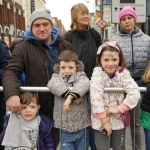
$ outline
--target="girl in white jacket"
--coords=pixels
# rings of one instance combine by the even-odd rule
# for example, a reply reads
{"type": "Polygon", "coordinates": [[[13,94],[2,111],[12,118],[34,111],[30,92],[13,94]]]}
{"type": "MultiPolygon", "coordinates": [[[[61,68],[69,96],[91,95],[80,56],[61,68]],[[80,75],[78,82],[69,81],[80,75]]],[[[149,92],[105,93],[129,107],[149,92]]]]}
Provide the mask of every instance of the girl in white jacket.
{"type": "MultiPolygon", "coordinates": [[[[125,150],[125,123],[123,120],[124,114],[130,110],[135,107],[140,99],[140,94],[139,89],[135,81],[131,77],[129,72],[126,68],[126,62],[125,62],[121,48],[116,44],[116,41],[110,41],[112,42],[107,42],[100,46],[97,52],[97,63],[100,67],[95,67],[92,76],[90,83],[90,87],[91,107],[91,113],[92,127],[95,131],[95,140],[98,150],[108,150],[110,147],[114,150],[125,150]],[[123,87],[124,92],[106,92],[104,90],[105,87],[123,87]],[[126,93],[126,98],[124,93],[126,93]]],[[[124,119],[129,119],[128,117],[124,119]]]]}

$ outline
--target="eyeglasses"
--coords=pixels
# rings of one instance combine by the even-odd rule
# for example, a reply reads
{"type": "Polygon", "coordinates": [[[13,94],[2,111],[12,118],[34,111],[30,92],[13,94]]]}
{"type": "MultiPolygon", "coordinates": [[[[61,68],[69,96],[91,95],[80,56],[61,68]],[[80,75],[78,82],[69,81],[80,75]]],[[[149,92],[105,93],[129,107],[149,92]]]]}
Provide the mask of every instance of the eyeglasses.
{"type": "Polygon", "coordinates": [[[81,13],[78,15],[83,16],[89,16],[89,13],[81,13]]]}

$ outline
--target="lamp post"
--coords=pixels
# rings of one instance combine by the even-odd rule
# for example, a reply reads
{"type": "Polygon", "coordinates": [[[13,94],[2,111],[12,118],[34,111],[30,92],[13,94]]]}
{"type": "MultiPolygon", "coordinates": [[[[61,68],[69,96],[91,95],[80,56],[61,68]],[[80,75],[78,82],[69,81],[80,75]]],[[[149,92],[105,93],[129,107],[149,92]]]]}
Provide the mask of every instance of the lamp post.
{"type": "Polygon", "coordinates": [[[13,9],[14,21],[14,32],[15,30],[14,34],[15,34],[14,36],[16,40],[16,20],[15,9],[15,0],[13,0],[13,9]]]}
{"type": "Polygon", "coordinates": [[[89,3],[93,4],[93,11],[92,22],[93,28],[94,26],[94,2],[91,2],[87,0],[84,0],[87,2],[85,3],[89,3]]]}
{"type": "MultiPolygon", "coordinates": [[[[100,13],[100,19],[103,20],[103,0],[100,0],[100,11],[101,15],[100,13]]],[[[104,34],[104,28],[102,28],[100,29],[101,33],[101,38],[103,42],[104,34]]]]}

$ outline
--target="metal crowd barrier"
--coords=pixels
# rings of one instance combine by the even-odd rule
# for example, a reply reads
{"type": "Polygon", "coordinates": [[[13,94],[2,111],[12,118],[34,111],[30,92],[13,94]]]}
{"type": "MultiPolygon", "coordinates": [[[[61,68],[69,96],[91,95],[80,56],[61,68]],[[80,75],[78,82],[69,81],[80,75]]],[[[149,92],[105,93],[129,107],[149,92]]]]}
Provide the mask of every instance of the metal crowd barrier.
{"type": "MultiPolygon", "coordinates": [[[[24,91],[35,92],[50,92],[50,90],[46,87],[20,87],[20,91],[24,91]]],[[[125,90],[122,88],[110,87],[108,88],[104,88],[104,91],[111,92],[120,92],[125,90]]],[[[147,92],[146,87],[139,87],[140,92],[146,92],[146,90],[147,92]]],[[[134,110],[134,132],[135,133],[135,109],[134,110]]],[[[135,150],[135,134],[134,133],[134,135],[133,148],[135,150]]],[[[0,87],[0,91],[3,91],[3,87],[1,85],[0,87]]],[[[61,146],[60,145],[60,149],[58,147],[57,150],[60,150],[61,150],[61,146]]]]}
{"type": "MultiPolygon", "coordinates": [[[[46,87],[20,87],[20,91],[24,91],[37,92],[49,92],[49,89],[46,87]]],[[[124,91],[123,88],[118,88],[114,87],[116,88],[113,87],[109,88],[111,87],[107,88],[104,88],[105,91],[110,92],[119,92],[124,91]]],[[[139,87],[141,93],[142,92],[146,92],[146,87],[139,87]]],[[[0,91],[3,91],[3,87],[1,85],[0,87],[0,91]]]]}

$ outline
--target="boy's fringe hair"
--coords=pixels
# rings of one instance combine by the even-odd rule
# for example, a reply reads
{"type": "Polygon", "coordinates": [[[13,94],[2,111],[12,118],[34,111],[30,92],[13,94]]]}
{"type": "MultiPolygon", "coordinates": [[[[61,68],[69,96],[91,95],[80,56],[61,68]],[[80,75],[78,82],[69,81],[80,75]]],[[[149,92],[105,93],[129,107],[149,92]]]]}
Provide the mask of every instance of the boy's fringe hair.
{"type": "Polygon", "coordinates": [[[67,50],[63,51],[59,56],[58,59],[58,63],[60,66],[60,61],[69,62],[70,61],[74,61],[76,64],[77,66],[79,61],[78,59],[78,55],[73,51],[69,50],[67,50]]]}
{"type": "Polygon", "coordinates": [[[39,104],[39,100],[36,93],[32,92],[22,92],[20,96],[20,103],[23,105],[27,105],[31,103],[32,102],[37,104],[38,106],[39,104]]]}
{"type": "Polygon", "coordinates": [[[145,82],[150,82],[150,61],[149,61],[144,73],[142,77],[142,78],[144,81],[145,82]]]}

